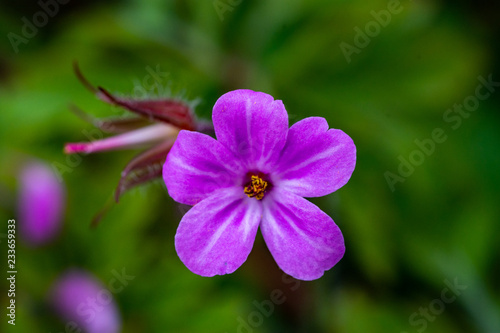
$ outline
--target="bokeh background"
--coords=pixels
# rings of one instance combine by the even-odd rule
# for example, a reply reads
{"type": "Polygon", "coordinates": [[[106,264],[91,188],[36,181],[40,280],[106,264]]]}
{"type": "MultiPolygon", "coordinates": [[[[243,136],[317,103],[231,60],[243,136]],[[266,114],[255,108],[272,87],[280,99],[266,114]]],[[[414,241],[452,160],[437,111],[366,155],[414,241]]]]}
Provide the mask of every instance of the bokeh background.
{"type": "Polygon", "coordinates": [[[58,12],[27,41],[13,46],[8,37],[10,32],[22,36],[23,16],[29,20],[42,9],[38,2],[25,0],[0,3],[0,162],[1,277],[6,275],[6,220],[20,216],[16,207],[20,169],[27,159],[36,158],[50,165],[69,165],[62,178],[68,195],[60,235],[51,243],[33,249],[18,238],[17,253],[16,327],[7,324],[8,286],[4,277],[0,285],[1,331],[24,332],[65,332],[65,322],[49,306],[48,292],[57,277],[70,268],[86,269],[105,285],[122,269],[133,278],[114,298],[120,311],[123,332],[440,332],[499,332],[500,296],[499,123],[500,87],[466,117],[455,112],[448,115],[460,118],[460,124],[442,119],[448,109],[474,95],[480,76],[500,82],[499,58],[500,8],[495,1],[401,1],[389,23],[372,31],[369,42],[346,58],[340,45],[355,45],[357,30],[374,24],[373,11],[387,10],[390,1],[221,0],[217,1],[72,1],[59,5],[58,12]],[[124,151],[80,156],[78,160],[68,160],[61,150],[65,142],[87,141],[83,131],[94,128],[68,111],[71,103],[96,116],[123,115],[123,111],[97,100],[76,78],[71,67],[75,59],[91,82],[123,95],[143,94],[143,80],[153,68],[164,74],[149,95],[168,93],[199,102],[195,112],[208,119],[215,100],[230,89],[245,88],[266,92],[284,101],[292,123],[309,116],[324,116],[332,128],[340,128],[352,137],[358,150],[357,167],[349,183],[333,195],[311,200],[332,216],[345,235],[346,256],[319,280],[300,283],[282,275],[259,234],[247,262],[232,275],[204,279],[193,274],[177,258],[173,241],[177,225],[185,210],[170,199],[161,180],[129,192],[107,212],[98,228],[90,228],[90,220],[110,199],[124,166],[137,151],[124,151]],[[442,128],[447,141],[435,144],[435,150],[391,188],[386,172],[397,175],[401,157],[406,160],[419,149],[414,140],[430,139],[435,128],[442,128]],[[285,302],[260,311],[259,304],[268,304],[273,290],[283,291],[285,302]],[[443,302],[442,295],[454,296],[446,290],[455,283],[463,286],[450,303],[443,302]]]}

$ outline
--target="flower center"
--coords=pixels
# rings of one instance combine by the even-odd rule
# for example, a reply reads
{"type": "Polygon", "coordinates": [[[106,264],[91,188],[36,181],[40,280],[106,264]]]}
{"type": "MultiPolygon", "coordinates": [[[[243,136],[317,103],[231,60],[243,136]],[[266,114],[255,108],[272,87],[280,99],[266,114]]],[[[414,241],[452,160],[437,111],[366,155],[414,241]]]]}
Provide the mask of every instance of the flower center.
{"type": "Polygon", "coordinates": [[[268,182],[262,179],[263,178],[259,175],[251,175],[251,180],[246,184],[244,188],[244,192],[247,196],[251,198],[254,197],[258,200],[261,200],[264,196],[265,193],[269,186],[268,182]]]}

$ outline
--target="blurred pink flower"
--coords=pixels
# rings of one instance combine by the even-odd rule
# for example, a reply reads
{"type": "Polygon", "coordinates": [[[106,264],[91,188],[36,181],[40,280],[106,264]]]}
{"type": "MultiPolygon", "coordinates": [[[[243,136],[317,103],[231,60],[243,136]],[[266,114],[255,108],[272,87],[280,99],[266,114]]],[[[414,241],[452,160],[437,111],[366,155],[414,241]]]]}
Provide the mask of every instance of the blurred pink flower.
{"type": "Polygon", "coordinates": [[[49,296],[53,308],[62,319],[68,321],[65,327],[72,327],[78,332],[77,327],[88,333],[114,333],[120,331],[121,321],[120,314],[110,291],[99,281],[94,276],[87,272],[82,270],[70,270],[61,276],[54,284],[49,296]]]}
{"type": "Polygon", "coordinates": [[[19,220],[19,230],[21,239],[27,244],[33,246],[39,246],[47,243],[54,239],[61,229],[62,219],[65,207],[66,198],[64,184],[58,180],[50,167],[38,161],[30,161],[21,171],[19,177],[19,184],[18,201],[17,205],[19,220]]]}

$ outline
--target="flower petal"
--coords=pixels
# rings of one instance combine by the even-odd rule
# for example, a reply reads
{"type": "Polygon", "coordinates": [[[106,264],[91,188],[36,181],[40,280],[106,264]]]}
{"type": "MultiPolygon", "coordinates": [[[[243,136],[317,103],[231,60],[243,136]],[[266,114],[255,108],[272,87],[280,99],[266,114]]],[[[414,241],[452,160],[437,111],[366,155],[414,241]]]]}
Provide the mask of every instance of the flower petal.
{"type": "Polygon", "coordinates": [[[352,139],[341,130],[333,129],[328,129],[328,122],[322,117],[311,117],[302,120],[293,125],[289,130],[286,144],[282,152],[277,171],[281,187],[302,197],[318,197],[332,193],[347,183],[355,167],[356,159],[356,148],[352,139]]]}
{"type": "Polygon", "coordinates": [[[230,150],[247,161],[248,167],[265,173],[271,171],[272,166],[279,156],[279,154],[285,143],[288,127],[288,116],[283,104],[280,100],[274,100],[272,96],[264,93],[247,90],[237,90],[226,93],[218,99],[213,109],[213,121],[217,139],[230,150]]]}
{"type": "Polygon", "coordinates": [[[237,183],[243,181],[241,174],[243,174],[242,168],[237,158],[221,144],[214,139],[204,134],[183,130],[179,134],[175,143],[171,150],[167,156],[163,169],[163,176],[169,195],[176,201],[184,204],[193,205],[206,198],[214,191],[218,189],[231,187],[243,184],[237,183]]]}
{"type": "Polygon", "coordinates": [[[240,187],[218,190],[209,197],[196,205],[182,218],[175,237],[175,247],[181,261],[193,272],[202,276],[211,276],[232,273],[245,262],[252,248],[262,213],[261,205],[255,200],[246,197],[240,187]]]}
{"type": "Polygon", "coordinates": [[[301,197],[283,190],[275,190],[268,200],[263,200],[263,216],[261,226],[261,232],[270,251],[280,268],[286,273],[298,279],[305,280],[313,280],[322,276],[325,271],[330,269],[343,257],[345,250],[343,237],[341,231],[331,218],[312,203],[301,197]]]}

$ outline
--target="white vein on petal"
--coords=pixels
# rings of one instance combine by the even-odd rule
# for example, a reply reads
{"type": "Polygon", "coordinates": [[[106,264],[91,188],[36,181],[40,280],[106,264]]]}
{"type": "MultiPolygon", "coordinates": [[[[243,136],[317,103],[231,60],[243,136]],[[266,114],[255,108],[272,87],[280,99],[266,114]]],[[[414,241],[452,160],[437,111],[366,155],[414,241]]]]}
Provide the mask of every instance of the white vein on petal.
{"type": "Polygon", "coordinates": [[[204,260],[206,256],[215,245],[223,233],[227,228],[230,224],[234,222],[234,218],[237,213],[238,212],[234,212],[221,226],[219,226],[217,230],[211,237],[209,242],[205,247],[203,251],[198,258],[198,262],[200,263],[204,260]]]}
{"type": "MultiPolygon", "coordinates": [[[[245,210],[244,204],[242,203],[233,212],[217,229],[217,231],[211,236],[209,241],[198,258],[198,262],[202,262],[213,247],[215,246],[222,235],[231,223],[236,223],[235,217],[240,213],[242,209],[245,210]]],[[[253,216],[253,210],[250,208],[245,211],[245,212],[238,230],[242,230],[240,229],[243,228],[242,242],[244,243],[248,238],[251,231],[253,216]]],[[[211,214],[207,211],[207,215],[211,214]]],[[[226,196],[226,198],[231,196],[226,196]]],[[[217,208],[214,210],[219,210],[217,208]]]]}
{"type": "Polygon", "coordinates": [[[202,171],[186,163],[178,157],[174,155],[175,156],[171,157],[171,161],[175,163],[179,168],[189,171],[196,175],[203,175],[208,176],[214,178],[218,178],[220,177],[220,173],[215,173],[206,171],[202,171]]]}
{"type": "Polygon", "coordinates": [[[280,181],[282,188],[289,190],[306,190],[315,189],[312,185],[305,182],[300,178],[296,178],[292,179],[285,179],[280,181]]]}
{"type": "Polygon", "coordinates": [[[298,170],[310,165],[311,164],[323,159],[331,157],[332,155],[342,148],[343,145],[338,145],[336,146],[331,148],[321,153],[317,154],[310,158],[305,160],[298,164],[290,168],[286,168],[283,172],[283,173],[287,173],[289,172],[298,170]]]}
{"type": "Polygon", "coordinates": [[[283,240],[285,236],[283,234],[272,214],[270,208],[270,204],[268,204],[264,206],[263,216],[264,216],[263,220],[267,221],[268,226],[272,231],[272,232],[277,234],[283,240]]]}
{"type": "Polygon", "coordinates": [[[251,99],[247,97],[245,105],[245,118],[246,122],[247,140],[249,147],[250,156],[253,157],[253,150],[251,130],[251,114],[252,116],[251,107],[251,99]]]}
{"type": "MultiPolygon", "coordinates": [[[[336,252],[334,251],[336,250],[330,247],[325,244],[319,244],[315,241],[310,238],[304,231],[302,231],[292,219],[289,220],[283,213],[282,215],[284,221],[289,224],[298,235],[314,248],[324,252],[328,254],[336,252]]],[[[272,220],[273,230],[275,230],[282,240],[285,237],[281,231],[277,221],[273,216],[275,216],[268,209],[266,215],[270,215],[271,219],[267,219],[268,221],[272,220]]],[[[308,223],[308,220],[303,222],[308,223]]],[[[290,211],[295,212],[294,209],[290,211]]],[[[296,214],[295,216],[300,219],[296,214]]],[[[284,206],[286,205],[280,202],[284,206]]],[[[280,207],[279,210],[283,210],[280,207]]],[[[280,201],[275,202],[278,203],[280,201]]]]}
{"type": "Polygon", "coordinates": [[[253,215],[257,214],[257,210],[254,208],[257,204],[252,202],[251,201],[250,206],[255,206],[253,207],[248,207],[248,209],[239,228],[240,231],[243,227],[244,240],[246,240],[251,230],[252,226],[251,222],[252,216],[253,215]]]}

